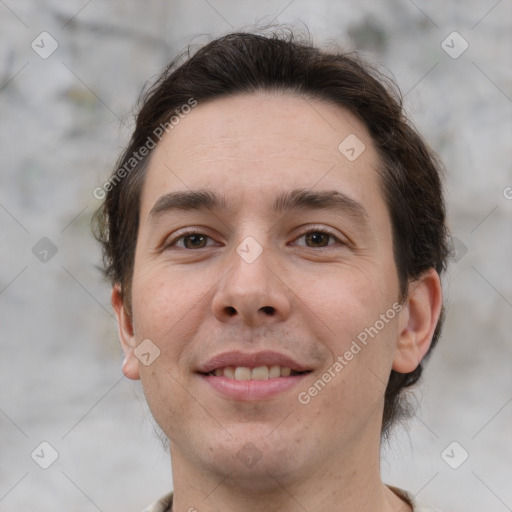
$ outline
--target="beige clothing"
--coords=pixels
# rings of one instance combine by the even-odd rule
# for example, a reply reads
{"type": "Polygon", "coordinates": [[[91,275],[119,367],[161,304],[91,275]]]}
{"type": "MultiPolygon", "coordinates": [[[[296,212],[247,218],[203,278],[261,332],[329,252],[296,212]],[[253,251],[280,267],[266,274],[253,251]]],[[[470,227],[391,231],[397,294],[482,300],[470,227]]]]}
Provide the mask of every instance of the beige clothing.
{"type": "MultiPolygon", "coordinates": [[[[410,504],[414,512],[440,512],[439,510],[418,502],[412,494],[392,486],[388,486],[392,491],[410,504]]],[[[168,512],[171,510],[172,502],[172,492],[163,497],[152,505],[144,510],[143,512],[168,512]]]]}

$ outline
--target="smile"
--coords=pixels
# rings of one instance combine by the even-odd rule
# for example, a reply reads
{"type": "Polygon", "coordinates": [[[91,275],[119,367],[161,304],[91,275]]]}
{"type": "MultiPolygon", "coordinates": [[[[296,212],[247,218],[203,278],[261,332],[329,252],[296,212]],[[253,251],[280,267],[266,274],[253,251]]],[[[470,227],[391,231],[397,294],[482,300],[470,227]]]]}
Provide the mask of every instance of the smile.
{"type": "Polygon", "coordinates": [[[234,380],[241,381],[263,381],[283,377],[284,378],[301,374],[306,372],[300,372],[290,369],[292,368],[276,365],[263,365],[252,368],[244,366],[228,366],[221,368],[217,368],[207,374],[211,376],[224,377],[234,380]]]}
{"type": "Polygon", "coordinates": [[[261,351],[249,353],[235,350],[218,354],[196,367],[196,373],[211,389],[224,398],[240,401],[246,401],[261,400],[273,397],[294,387],[312,372],[312,367],[300,362],[288,355],[273,351],[261,351]]]}

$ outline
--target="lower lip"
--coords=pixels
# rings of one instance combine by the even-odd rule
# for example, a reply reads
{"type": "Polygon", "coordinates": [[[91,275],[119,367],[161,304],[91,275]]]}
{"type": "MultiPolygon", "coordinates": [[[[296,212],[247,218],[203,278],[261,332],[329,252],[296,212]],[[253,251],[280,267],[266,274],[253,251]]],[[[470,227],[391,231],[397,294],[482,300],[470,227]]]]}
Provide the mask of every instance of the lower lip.
{"type": "Polygon", "coordinates": [[[218,376],[200,375],[204,380],[217,391],[226,397],[237,400],[247,400],[247,401],[264,399],[272,397],[291,389],[304,379],[309,374],[305,373],[299,375],[262,380],[251,380],[241,381],[218,376]]]}

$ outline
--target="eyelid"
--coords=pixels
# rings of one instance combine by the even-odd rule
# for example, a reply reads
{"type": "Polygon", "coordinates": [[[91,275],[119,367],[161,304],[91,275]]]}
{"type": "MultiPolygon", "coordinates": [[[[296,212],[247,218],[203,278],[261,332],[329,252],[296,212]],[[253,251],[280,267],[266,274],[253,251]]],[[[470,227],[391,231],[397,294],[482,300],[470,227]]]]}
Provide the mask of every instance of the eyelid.
{"type": "MultiPolygon", "coordinates": [[[[300,232],[293,240],[295,241],[311,233],[322,233],[328,235],[336,240],[337,244],[333,244],[323,247],[316,247],[300,246],[312,249],[325,249],[337,245],[347,246],[349,242],[341,238],[338,234],[323,226],[310,225],[308,228],[300,232]]],[[[202,235],[214,241],[213,237],[206,234],[207,228],[199,227],[195,228],[185,228],[174,234],[171,240],[165,239],[161,246],[164,250],[171,247],[176,247],[177,242],[187,236],[196,235],[202,235]]],[[[205,247],[211,247],[211,245],[197,249],[189,249],[182,247],[178,248],[191,251],[207,248],[205,247]]]]}
{"type": "Polygon", "coordinates": [[[314,247],[302,246],[311,249],[325,249],[336,245],[340,245],[345,246],[349,244],[348,240],[345,240],[332,230],[323,226],[317,225],[310,225],[306,230],[302,231],[299,235],[294,238],[294,241],[307,235],[311,233],[322,233],[330,236],[336,240],[337,244],[333,244],[323,247],[314,247]]]}
{"type": "MultiPolygon", "coordinates": [[[[197,227],[195,228],[185,228],[174,233],[172,237],[166,237],[162,243],[160,247],[165,250],[172,247],[176,247],[177,242],[187,236],[196,235],[203,235],[211,240],[215,240],[205,232],[209,229],[202,227],[197,227]]],[[[181,247],[177,247],[180,249],[189,250],[194,250],[181,247]]]]}

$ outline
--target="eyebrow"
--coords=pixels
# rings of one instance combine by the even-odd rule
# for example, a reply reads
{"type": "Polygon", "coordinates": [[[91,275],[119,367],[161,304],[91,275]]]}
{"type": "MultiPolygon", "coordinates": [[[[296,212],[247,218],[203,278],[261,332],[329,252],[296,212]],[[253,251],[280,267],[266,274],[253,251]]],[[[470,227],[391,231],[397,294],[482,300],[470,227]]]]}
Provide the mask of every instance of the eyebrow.
{"type": "MultiPolygon", "coordinates": [[[[360,202],[337,190],[315,191],[304,189],[296,189],[281,193],[274,197],[270,212],[277,214],[301,210],[323,210],[338,213],[342,212],[369,224],[369,217],[367,211],[360,202]]],[[[181,191],[171,192],[160,197],[156,202],[149,213],[148,222],[153,221],[164,215],[173,211],[223,210],[229,210],[226,199],[208,190],[197,190],[193,191],[181,191]]]]}

